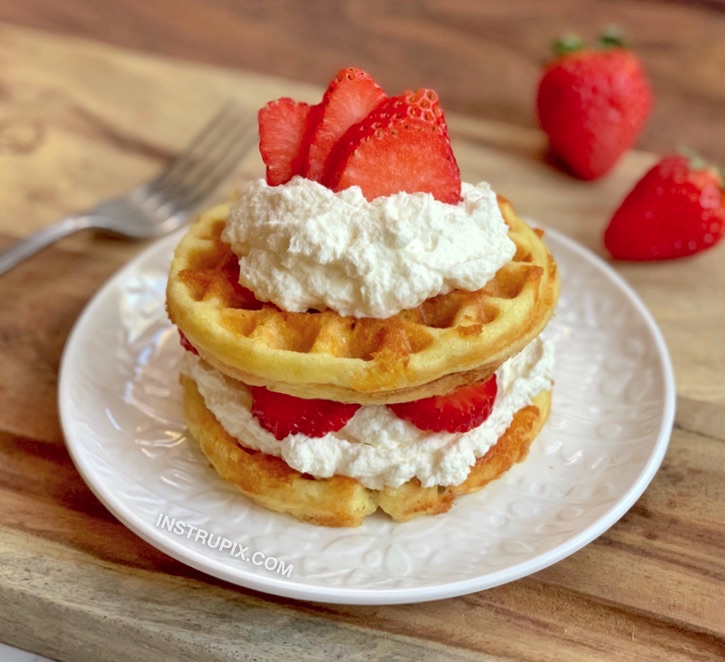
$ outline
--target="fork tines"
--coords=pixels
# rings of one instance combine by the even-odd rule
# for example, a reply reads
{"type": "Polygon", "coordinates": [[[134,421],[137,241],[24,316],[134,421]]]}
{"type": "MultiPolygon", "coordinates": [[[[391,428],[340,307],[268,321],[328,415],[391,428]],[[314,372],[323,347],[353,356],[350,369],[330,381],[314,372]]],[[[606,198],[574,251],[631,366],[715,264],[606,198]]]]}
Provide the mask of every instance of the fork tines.
{"type": "Polygon", "coordinates": [[[234,101],[228,101],[194,138],[180,155],[155,179],[145,185],[147,195],[161,206],[172,206],[171,211],[193,207],[217,187],[252,146],[257,137],[256,124],[251,124],[242,120],[243,116],[239,107],[234,101]]]}

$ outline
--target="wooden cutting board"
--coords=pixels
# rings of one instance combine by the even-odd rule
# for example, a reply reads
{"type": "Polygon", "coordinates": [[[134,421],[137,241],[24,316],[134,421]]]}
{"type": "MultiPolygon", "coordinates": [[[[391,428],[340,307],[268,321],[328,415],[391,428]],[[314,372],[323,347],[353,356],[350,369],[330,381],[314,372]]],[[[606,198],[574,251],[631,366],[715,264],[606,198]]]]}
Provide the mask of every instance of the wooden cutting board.
{"type": "MultiPolygon", "coordinates": [[[[88,234],[67,239],[0,279],[0,640],[64,660],[177,660],[186,655],[203,660],[359,658],[482,659],[580,660],[585,659],[716,659],[725,653],[725,379],[725,302],[725,245],[691,260],[654,265],[615,265],[649,305],[671,348],[678,384],[678,415],[671,446],[660,473],[634,508],[609,532],[565,561],[524,580],[466,597],[418,605],[375,607],[329,606],[262,596],[200,574],[165,556],[122,526],[92,495],[72,465],[62,439],[55,402],[58,365],[65,340],[82,307],[108,277],[145,246],[88,234]]],[[[293,82],[144,55],[0,24],[0,247],[74,210],[124,190],[150,176],[182,147],[188,137],[228,98],[236,98],[251,122],[263,102],[284,95],[316,101],[322,90],[293,82]]],[[[449,117],[453,142],[466,181],[489,180],[521,213],[563,231],[601,255],[600,237],[611,211],[655,157],[632,151],[611,176],[591,184],[567,178],[547,161],[543,136],[537,131],[463,117],[449,117]]],[[[248,156],[216,197],[224,197],[239,181],[263,174],[257,153],[248,156]]]]}

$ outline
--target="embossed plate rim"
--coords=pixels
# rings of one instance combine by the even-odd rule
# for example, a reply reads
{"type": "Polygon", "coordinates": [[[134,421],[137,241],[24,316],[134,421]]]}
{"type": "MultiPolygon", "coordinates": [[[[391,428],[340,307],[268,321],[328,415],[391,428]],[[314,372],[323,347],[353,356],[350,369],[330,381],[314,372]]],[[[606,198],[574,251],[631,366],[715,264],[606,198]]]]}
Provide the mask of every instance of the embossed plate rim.
{"type": "MultiPolygon", "coordinates": [[[[638,475],[611,506],[593,522],[559,544],[530,559],[464,579],[408,588],[343,588],[301,582],[247,571],[242,567],[233,571],[186,540],[162,535],[161,531],[126,504],[97,472],[74,417],[80,407],[74,400],[82,375],[78,363],[83,360],[83,334],[101,326],[104,318],[99,317],[102,306],[119,299],[120,285],[130,278],[142,264],[170,253],[184,231],[178,232],[153,244],[111,278],[95,296],[78,319],[66,346],[61,363],[59,386],[59,406],[66,443],[74,463],[94,494],[123,524],[150,544],[172,557],[203,572],[245,587],[280,596],[323,602],[350,604],[389,604],[419,602],[458,596],[501,585],[541,570],[569,556],[602,534],[622,517],[642,494],[660,466],[669,442],[675,411],[675,390],[673,369],[664,339],[649,311],[625,280],[603,260],[573,240],[554,230],[547,230],[547,237],[554,252],[573,252],[600,272],[632,306],[647,330],[656,350],[656,358],[663,377],[662,419],[653,437],[652,448],[638,475]]],[[[124,481],[123,467],[118,467],[117,479],[124,481]]]]}

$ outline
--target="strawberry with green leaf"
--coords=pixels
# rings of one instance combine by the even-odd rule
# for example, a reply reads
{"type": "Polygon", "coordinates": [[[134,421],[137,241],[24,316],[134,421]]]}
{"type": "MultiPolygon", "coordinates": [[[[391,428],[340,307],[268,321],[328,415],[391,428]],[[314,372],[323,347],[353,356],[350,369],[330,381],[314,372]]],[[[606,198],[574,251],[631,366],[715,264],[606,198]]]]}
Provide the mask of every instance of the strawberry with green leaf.
{"type": "Polygon", "coordinates": [[[662,159],[640,179],[615,212],[604,234],[604,244],[612,256],[617,259],[641,261],[664,260],[689,256],[714,246],[722,237],[725,224],[725,196],[722,173],[700,159],[679,155],[671,155],[662,159]]]}
{"type": "Polygon", "coordinates": [[[622,46],[620,40],[610,33],[603,36],[599,48],[586,48],[575,37],[557,42],[558,57],[546,67],[540,79],[537,96],[537,110],[540,124],[548,136],[552,151],[575,176],[590,181],[607,173],[627,150],[632,147],[649,118],[653,103],[653,94],[640,61],[634,52],[622,46]]]}

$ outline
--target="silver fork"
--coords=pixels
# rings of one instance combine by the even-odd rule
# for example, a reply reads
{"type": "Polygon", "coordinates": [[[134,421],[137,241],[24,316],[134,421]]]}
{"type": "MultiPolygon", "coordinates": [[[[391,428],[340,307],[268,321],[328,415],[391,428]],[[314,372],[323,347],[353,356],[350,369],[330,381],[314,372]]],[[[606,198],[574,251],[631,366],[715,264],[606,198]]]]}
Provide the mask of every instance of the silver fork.
{"type": "Polygon", "coordinates": [[[238,107],[229,101],[192,140],[183,152],[156,177],[119,197],[103,201],[88,211],[64,218],[26,237],[0,253],[0,275],[59,239],[85,229],[94,228],[132,239],[142,239],[162,236],[178,228],[188,220],[197,205],[206,197],[211,194],[239,161],[253,146],[257,140],[256,122],[243,122],[238,107]]]}

